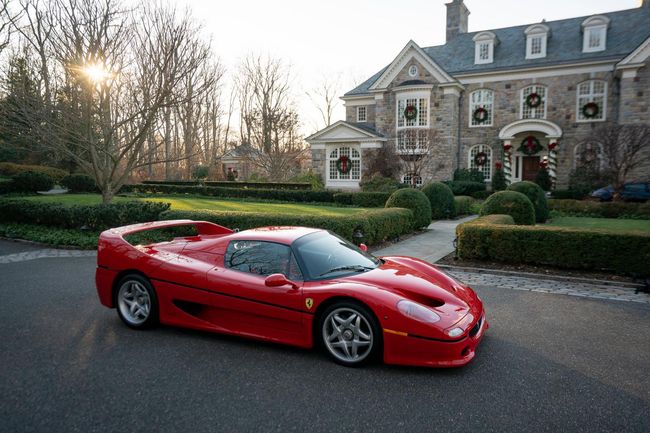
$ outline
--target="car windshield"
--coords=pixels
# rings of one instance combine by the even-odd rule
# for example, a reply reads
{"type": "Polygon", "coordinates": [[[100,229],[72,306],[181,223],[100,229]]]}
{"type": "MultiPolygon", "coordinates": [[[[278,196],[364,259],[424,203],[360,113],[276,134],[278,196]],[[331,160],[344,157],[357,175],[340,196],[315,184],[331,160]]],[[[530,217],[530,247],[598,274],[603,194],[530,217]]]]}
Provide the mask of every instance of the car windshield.
{"type": "Polygon", "coordinates": [[[329,232],[317,232],[299,238],[294,244],[294,248],[303,268],[307,275],[308,279],[325,279],[339,277],[346,274],[359,273],[374,269],[381,264],[380,260],[365,252],[361,251],[358,247],[339,237],[329,232]]]}

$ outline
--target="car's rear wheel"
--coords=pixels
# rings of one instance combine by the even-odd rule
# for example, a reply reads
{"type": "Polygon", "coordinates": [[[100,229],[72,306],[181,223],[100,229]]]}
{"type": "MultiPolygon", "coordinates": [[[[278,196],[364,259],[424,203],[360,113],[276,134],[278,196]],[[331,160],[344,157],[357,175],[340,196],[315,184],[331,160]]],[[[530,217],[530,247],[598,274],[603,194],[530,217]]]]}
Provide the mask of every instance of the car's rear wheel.
{"type": "Polygon", "coordinates": [[[322,344],[326,352],[335,362],[347,366],[353,367],[362,365],[376,358],[381,349],[381,334],[376,318],[368,308],[355,302],[343,301],[334,304],[327,308],[321,316],[320,327],[322,344]]]}
{"type": "Polygon", "coordinates": [[[117,285],[116,297],[115,302],[119,316],[124,323],[128,326],[135,329],[143,329],[151,327],[157,323],[158,317],[158,305],[155,292],[150,282],[142,276],[137,274],[131,274],[122,278],[117,285]]]}

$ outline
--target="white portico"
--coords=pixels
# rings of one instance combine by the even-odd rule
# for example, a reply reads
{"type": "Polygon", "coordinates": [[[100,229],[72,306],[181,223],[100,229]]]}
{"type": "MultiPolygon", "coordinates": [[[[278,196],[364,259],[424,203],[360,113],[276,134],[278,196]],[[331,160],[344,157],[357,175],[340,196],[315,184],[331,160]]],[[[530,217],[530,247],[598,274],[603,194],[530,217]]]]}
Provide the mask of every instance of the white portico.
{"type": "Polygon", "coordinates": [[[313,158],[322,159],[321,164],[324,168],[323,177],[327,188],[336,189],[346,189],[355,190],[359,188],[362,172],[364,152],[366,150],[381,148],[387,139],[367,125],[342,121],[339,121],[305,139],[311,146],[313,158]]]}

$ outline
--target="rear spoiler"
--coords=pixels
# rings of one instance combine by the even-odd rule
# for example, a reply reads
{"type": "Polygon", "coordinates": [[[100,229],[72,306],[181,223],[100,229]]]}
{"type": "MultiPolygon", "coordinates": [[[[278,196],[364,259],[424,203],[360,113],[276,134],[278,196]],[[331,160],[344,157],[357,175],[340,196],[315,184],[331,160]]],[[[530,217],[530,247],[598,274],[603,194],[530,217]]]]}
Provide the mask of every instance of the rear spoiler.
{"type": "Polygon", "coordinates": [[[204,221],[182,220],[170,220],[166,221],[159,221],[136,224],[114,228],[104,231],[100,237],[104,239],[114,238],[123,238],[124,236],[139,232],[156,229],[184,226],[194,226],[199,235],[221,235],[233,233],[235,232],[228,228],[209,222],[204,221]]]}

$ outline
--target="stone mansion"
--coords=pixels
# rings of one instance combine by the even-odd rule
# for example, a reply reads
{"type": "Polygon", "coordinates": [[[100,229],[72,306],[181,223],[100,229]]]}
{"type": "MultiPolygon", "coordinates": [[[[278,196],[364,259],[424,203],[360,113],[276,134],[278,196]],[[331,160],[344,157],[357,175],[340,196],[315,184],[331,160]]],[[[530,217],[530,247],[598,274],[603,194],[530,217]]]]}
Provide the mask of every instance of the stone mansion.
{"type": "Polygon", "coordinates": [[[638,8],[583,17],[468,33],[469,11],[462,0],[454,0],[447,4],[446,44],[423,48],[410,40],[391,63],[342,97],[346,111],[346,119],[335,123],[307,138],[311,148],[313,169],[322,176],[328,188],[358,189],[360,180],[367,170],[367,162],[382,146],[394,146],[396,155],[403,159],[427,155],[428,164],[418,173],[403,171],[402,180],[419,184],[431,180],[450,180],[456,168],[477,168],[490,181],[496,162],[501,162],[509,182],[534,179],[541,164],[547,166],[557,188],[566,188],[570,171],[580,163],[579,155],[587,148],[598,154],[588,141],[595,128],[608,123],[650,122],[650,0],[644,0],[638,8]]]}

